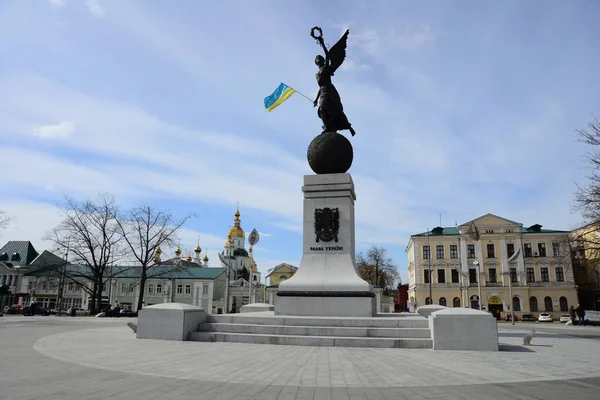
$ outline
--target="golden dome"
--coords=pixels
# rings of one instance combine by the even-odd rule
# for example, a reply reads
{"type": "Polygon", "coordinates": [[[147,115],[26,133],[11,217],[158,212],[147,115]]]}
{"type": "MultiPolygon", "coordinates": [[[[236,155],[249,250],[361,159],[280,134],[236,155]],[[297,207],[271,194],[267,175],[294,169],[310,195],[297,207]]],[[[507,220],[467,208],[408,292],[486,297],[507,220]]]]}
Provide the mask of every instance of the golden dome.
{"type": "Polygon", "coordinates": [[[203,259],[203,260],[206,264],[209,260],[208,256],[206,254],[203,259]]]}
{"type": "Polygon", "coordinates": [[[253,250],[253,246],[250,246],[249,248],[249,252],[252,252],[253,250]]]}
{"type": "Polygon", "coordinates": [[[238,209],[235,214],[234,223],[234,224],[230,229],[228,233],[228,236],[235,237],[245,237],[245,234],[243,230],[240,225],[240,220],[239,218],[240,214],[238,209]]]}
{"type": "Polygon", "coordinates": [[[227,238],[224,244],[224,246],[225,248],[232,247],[233,243],[231,239],[231,235],[229,233],[227,237],[227,238]]]}
{"type": "Polygon", "coordinates": [[[179,257],[181,255],[182,251],[179,247],[175,250],[175,255],[179,257]]]}
{"type": "Polygon", "coordinates": [[[190,262],[192,261],[192,256],[191,255],[187,255],[189,256],[185,259],[190,262]]]}
{"type": "Polygon", "coordinates": [[[198,245],[194,250],[195,253],[201,253],[202,250],[200,246],[198,245]]]}
{"type": "Polygon", "coordinates": [[[162,253],[162,249],[161,251],[160,246],[157,246],[155,252],[157,255],[163,254],[162,253]]]}
{"type": "Polygon", "coordinates": [[[159,263],[160,261],[160,259],[157,255],[156,258],[155,256],[153,260],[154,262],[155,263],[159,263]]]}

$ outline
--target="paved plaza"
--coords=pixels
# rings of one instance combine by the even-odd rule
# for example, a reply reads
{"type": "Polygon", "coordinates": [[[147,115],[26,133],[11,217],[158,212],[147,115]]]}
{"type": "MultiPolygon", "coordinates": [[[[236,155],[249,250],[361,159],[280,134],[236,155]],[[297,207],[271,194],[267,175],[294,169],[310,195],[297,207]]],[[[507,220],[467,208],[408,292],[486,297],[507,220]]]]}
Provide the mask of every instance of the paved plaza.
{"type": "Polygon", "coordinates": [[[600,327],[566,327],[557,323],[541,326],[537,324],[500,324],[501,352],[439,351],[416,349],[384,349],[283,346],[230,343],[211,343],[138,340],[125,323],[134,319],[99,319],[89,318],[4,316],[0,321],[0,399],[261,399],[520,399],[598,399],[600,391],[600,327]],[[538,331],[531,347],[522,347],[522,337],[533,325],[538,331]]]}

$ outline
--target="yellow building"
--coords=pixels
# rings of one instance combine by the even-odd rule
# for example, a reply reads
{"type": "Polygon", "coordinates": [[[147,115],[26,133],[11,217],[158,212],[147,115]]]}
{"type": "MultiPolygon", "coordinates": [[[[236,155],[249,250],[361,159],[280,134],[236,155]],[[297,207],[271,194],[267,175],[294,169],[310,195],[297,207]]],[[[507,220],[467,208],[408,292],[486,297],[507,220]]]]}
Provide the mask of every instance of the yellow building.
{"type": "Polygon", "coordinates": [[[278,285],[282,281],[286,280],[292,277],[297,271],[297,267],[286,263],[281,263],[276,266],[268,271],[266,278],[269,278],[269,286],[278,285]]]}
{"type": "Polygon", "coordinates": [[[597,224],[589,224],[573,231],[571,237],[571,241],[573,260],[574,279],[577,287],[579,303],[588,310],[600,310],[600,226],[597,224]]]}
{"type": "Polygon", "coordinates": [[[479,296],[478,281],[480,282],[482,309],[490,311],[498,318],[503,318],[513,305],[516,317],[547,311],[555,317],[568,312],[568,307],[578,304],[568,243],[570,232],[544,229],[538,224],[525,228],[523,224],[491,214],[487,214],[459,226],[447,228],[438,227],[428,232],[412,235],[406,249],[408,256],[409,303],[412,309],[431,302],[451,307],[479,307],[479,296]]]}

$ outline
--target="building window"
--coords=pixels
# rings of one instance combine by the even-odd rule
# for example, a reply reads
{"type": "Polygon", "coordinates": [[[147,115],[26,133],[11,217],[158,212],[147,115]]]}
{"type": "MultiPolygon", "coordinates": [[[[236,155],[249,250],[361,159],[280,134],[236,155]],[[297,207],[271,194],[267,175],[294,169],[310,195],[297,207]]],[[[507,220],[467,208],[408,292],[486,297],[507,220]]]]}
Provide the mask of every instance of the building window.
{"type": "Polygon", "coordinates": [[[424,270],[424,283],[426,284],[430,283],[430,270],[424,270]]]}
{"type": "Polygon", "coordinates": [[[531,282],[535,282],[535,269],[531,267],[527,267],[529,268],[526,268],[526,281],[527,283],[531,282]]]}
{"type": "Polygon", "coordinates": [[[541,275],[541,281],[544,282],[549,282],[549,271],[547,267],[542,267],[541,269],[540,267],[541,275]]]}
{"type": "Polygon", "coordinates": [[[531,312],[535,312],[539,311],[538,309],[538,305],[537,298],[533,296],[529,299],[530,306],[530,310],[531,312]]]}
{"type": "Polygon", "coordinates": [[[447,302],[445,297],[441,297],[439,300],[439,305],[441,306],[445,306],[443,307],[447,306],[447,302]]]}
{"type": "Polygon", "coordinates": [[[134,289],[134,284],[132,283],[130,283],[128,287],[128,293],[132,293],[134,289]]]}
{"type": "Polygon", "coordinates": [[[545,311],[548,312],[552,312],[553,310],[553,305],[551,297],[547,296],[546,296],[544,300],[545,307],[545,311]]]}
{"type": "Polygon", "coordinates": [[[470,258],[475,258],[475,245],[473,244],[468,244],[467,247],[467,257],[470,258]]]}
{"type": "Polygon", "coordinates": [[[202,293],[204,295],[208,295],[209,287],[209,285],[207,284],[203,284],[203,288],[202,293]]]}
{"type": "Polygon", "coordinates": [[[281,275],[280,278],[280,280],[284,280],[288,278],[287,277],[286,275],[281,275]]]}
{"type": "Polygon", "coordinates": [[[541,257],[546,257],[546,248],[545,243],[538,243],[538,255],[541,257]]]}
{"type": "Polygon", "coordinates": [[[525,243],[524,246],[524,256],[527,257],[531,257],[533,256],[532,251],[532,247],[531,243],[525,243]]]}
{"type": "Polygon", "coordinates": [[[495,248],[494,244],[487,244],[487,258],[495,258],[495,248]]]}
{"type": "Polygon", "coordinates": [[[517,273],[516,268],[510,268],[509,272],[510,272],[511,283],[517,283],[517,273]]]}
{"type": "Polygon", "coordinates": [[[148,292],[149,294],[153,294],[154,292],[154,284],[148,284],[148,292]]]}
{"type": "Polygon", "coordinates": [[[450,245],[450,258],[453,259],[458,259],[458,249],[457,245],[450,245]]]}
{"type": "Polygon", "coordinates": [[[445,270],[443,269],[438,269],[437,272],[438,283],[446,283],[445,280],[445,270]]]}
{"type": "Polygon", "coordinates": [[[105,292],[106,290],[106,283],[103,283],[102,286],[102,292],[105,292]]]}
{"type": "Polygon", "coordinates": [[[48,290],[48,286],[47,282],[44,281],[42,284],[42,289],[43,291],[47,291],[48,290]]]}
{"type": "Polygon", "coordinates": [[[187,295],[191,295],[191,285],[185,285],[185,294],[187,295]]]}
{"type": "Polygon", "coordinates": [[[430,257],[430,247],[429,245],[425,245],[424,247],[423,245],[423,259],[429,259],[430,257]]]}
{"type": "Polygon", "coordinates": [[[457,308],[461,306],[460,303],[460,299],[459,297],[455,297],[453,300],[453,307],[457,308]]]}
{"type": "Polygon", "coordinates": [[[562,296],[559,300],[560,306],[560,311],[566,312],[567,310],[568,312],[568,303],[566,297],[562,296]]]}
{"type": "Polygon", "coordinates": [[[489,282],[492,283],[496,283],[497,281],[497,277],[496,268],[488,268],[489,282]]]}
{"type": "Polygon", "coordinates": [[[521,305],[519,297],[515,297],[517,296],[513,297],[513,311],[518,312],[522,311],[521,310],[521,305]]]}
{"type": "Polygon", "coordinates": [[[183,292],[183,286],[182,284],[178,284],[176,287],[176,293],[178,294],[182,294],[183,292]]]}
{"type": "Polygon", "coordinates": [[[457,270],[453,268],[451,271],[451,277],[452,283],[459,283],[459,274],[457,270]]]}
{"type": "Polygon", "coordinates": [[[33,289],[33,281],[30,280],[28,283],[28,291],[32,291],[33,289]]]}
{"type": "Polygon", "coordinates": [[[506,244],[507,248],[507,257],[509,257],[509,258],[514,255],[515,251],[514,244],[512,243],[508,243],[506,244]]]}
{"type": "Polygon", "coordinates": [[[552,244],[553,256],[555,257],[559,257],[560,255],[560,243],[556,242],[553,242],[552,244]]]}
{"type": "Polygon", "coordinates": [[[68,288],[69,291],[74,291],[75,286],[74,283],[69,283],[68,288]]]}
{"type": "Polygon", "coordinates": [[[556,267],[555,269],[556,277],[556,281],[559,282],[564,282],[564,271],[562,267],[556,267]]]}
{"type": "Polygon", "coordinates": [[[425,300],[425,304],[427,305],[431,304],[431,300],[428,296],[425,300]]]}
{"type": "Polygon", "coordinates": [[[156,287],[156,292],[157,294],[161,294],[162,292],[162,286],[161,284],[157,284],[156,287]]]}
{"type": "Polygon", "coordinates": [[[472,268],[470,268],[469,271],[469,282],[472,284],[476,284],[477,282],[477,274],[476,269],[472,268]]]}
{"type": "Polygon", "coordinates": [[[436,248],[436,258],[439,259],[444,259],[444,246],[442,245],[437,245],[436,248]]]}

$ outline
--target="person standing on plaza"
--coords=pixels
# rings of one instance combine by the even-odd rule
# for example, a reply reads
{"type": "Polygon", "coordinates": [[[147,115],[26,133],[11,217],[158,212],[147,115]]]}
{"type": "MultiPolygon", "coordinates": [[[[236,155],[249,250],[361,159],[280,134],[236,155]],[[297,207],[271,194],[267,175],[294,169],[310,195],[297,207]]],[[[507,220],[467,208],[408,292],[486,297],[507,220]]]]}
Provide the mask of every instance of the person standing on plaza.
{"type": "Polygon", "coordinates": [[[572,325],[575,325],[576,323],[576,314],[575,309],[572,304],[569,309],[569,314],[571,318],[572,325]]]}
{"type": "Polygon", "coordinates": [[[578,324],[579,326],[583,326],[584,325],[585,309],[579,304],[577,304],[576,311],[575,309],[578,319],[578,324]]]}

